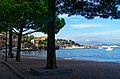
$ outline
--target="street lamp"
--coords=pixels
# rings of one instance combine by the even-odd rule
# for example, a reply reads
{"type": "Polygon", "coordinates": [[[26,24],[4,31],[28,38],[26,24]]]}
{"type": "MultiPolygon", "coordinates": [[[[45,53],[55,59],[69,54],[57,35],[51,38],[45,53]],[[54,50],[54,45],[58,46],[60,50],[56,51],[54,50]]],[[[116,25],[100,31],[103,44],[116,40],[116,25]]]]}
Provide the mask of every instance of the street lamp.
{"type": "Polygon", "coordinates": [[[6,47],[5,58],[6,63],[7,61],[7,26],[6,28],[6,47]]]}

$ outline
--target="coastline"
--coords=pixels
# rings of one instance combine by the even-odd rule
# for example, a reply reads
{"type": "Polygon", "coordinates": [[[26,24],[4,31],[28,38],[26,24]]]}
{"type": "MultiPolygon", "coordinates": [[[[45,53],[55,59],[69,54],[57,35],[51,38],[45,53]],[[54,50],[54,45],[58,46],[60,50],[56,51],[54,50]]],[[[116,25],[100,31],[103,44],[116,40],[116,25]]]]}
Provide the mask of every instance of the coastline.
{"type": "MultiPolygon", "coordinates": [[[[120,64],[120,62],[116,62],[106,61],[98,61],[94,60],[80,59],[76,59],[72,58],[74,59],[70,58],[66,58],[58,57],[55,59],[58,61],[71,61],[75,62],[73,61],[78,62],[87,62],[100,63],[107,63],[116,64],[120,64]]],[[[21,55],[22,59],[38,59],[47,60],[46,57],[42,57],[32,56],[28,56],[22,55],[22,57],[21,55]]]]}
{"type": "MultiPolygon", "coordinates": [[[[117,63],[120,63],[120,57],[119,59],[120,54],[120,52],[119,54],[120,49],[115,49],[112,51],[107,51],[104,49],[61,49],[56,51],[56,56],[59,57],[64,58],[66,60],[75,60],[73,59],[78,60],[92,61],[99,62],[110,62],[115,63],[113,62],[117,63]]],[[[46,57],[46,51],[44,52],[45,51],[41,52],[23,52],[22,55],[28,55],[31,56],[29,55],[33,56],[31,55],[41,57],[46,57]]]]}
{"type": "MultiPolygon", "coordinates": [[[[65,58],[61,57],[56,57],[56,60],[63,60],[64,62],[64,60],[77,61],[82,61],[89,62],[93,62],[106,63],[111,63],[120,64],[120,62],[116,61],[118,62],[114,61],[106,61],[102,60],[104,61],[100,60],[96,60],[84,59],[79,59],[66,57],[65,58]]],[[[21,57],[28,58],[41,59],[45,59],[45,61],[47,57],[37,56],[24,55],[21,55],[21,57]]]]}
{"type": "Polygon", "coordinates": [[[27,79],[120,79],[120,64],[108,62],[96,62],[92,61],[78,60],[65,60],[62,58],[57,58],[57,63],[58,67],[63,67],[72,68],[74,72],[70,74],[65,74],[53,75],[49,75],[45,76],[45,75],[38,76],[34,75],[29,72],[30,70],[30,68],[34,67],[38,67],[38,68],[40,67],[45,68],[46,64],[46,60],[45,58],[37,57],[25,56],[21,56],[21,62],[15,62],[12,60],[13,61],[9,61],[7,62],[11,65],[23,74],[24,74],[25,77],[27,77],[27,79]]]}

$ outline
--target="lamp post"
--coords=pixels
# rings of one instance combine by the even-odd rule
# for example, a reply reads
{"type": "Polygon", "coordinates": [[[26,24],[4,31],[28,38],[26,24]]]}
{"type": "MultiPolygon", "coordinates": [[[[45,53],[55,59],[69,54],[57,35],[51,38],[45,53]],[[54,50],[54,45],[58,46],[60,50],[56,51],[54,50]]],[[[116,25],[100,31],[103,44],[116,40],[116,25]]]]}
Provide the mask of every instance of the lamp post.
{"type": "Polygon", "coordinates": [[[5,58],[6,63],[7,61],[7,25],[6,27],[6,47],[5,58]]]}
{"type": "Polygon", "coordinates": [[[0,34],[0,40],[1,44],[0,45],[0,49],[2,49],[2,34],[0,34]]]}

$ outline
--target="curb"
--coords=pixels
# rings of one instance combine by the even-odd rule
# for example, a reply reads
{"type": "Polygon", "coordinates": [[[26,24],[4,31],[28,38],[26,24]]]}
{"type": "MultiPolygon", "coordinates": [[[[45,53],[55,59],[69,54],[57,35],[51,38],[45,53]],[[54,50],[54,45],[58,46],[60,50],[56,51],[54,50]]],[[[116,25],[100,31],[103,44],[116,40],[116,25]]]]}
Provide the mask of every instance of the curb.
{"type": "Polygon", "coordinates": [[[11,69],[12,69],[15,74],[21,78],[19,79],[28,79],[26,78],[18,71],[13,67],[6,62],[2,62],[9,67],[11,69]]]}

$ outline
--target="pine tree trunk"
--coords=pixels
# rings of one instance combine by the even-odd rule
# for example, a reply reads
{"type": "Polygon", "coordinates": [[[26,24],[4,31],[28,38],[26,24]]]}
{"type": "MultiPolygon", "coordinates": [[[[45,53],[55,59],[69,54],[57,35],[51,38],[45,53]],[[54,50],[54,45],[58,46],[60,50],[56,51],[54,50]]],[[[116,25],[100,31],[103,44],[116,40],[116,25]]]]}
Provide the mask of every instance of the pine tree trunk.
{"type": "Polygon", "coordinates": [[[49,69],[56,69],[57,68],[56,59],[55,46],[55,35],[54,31],[55,23],[55,17],[56,19],[55,12],[56,12],[55,9],[55,1],[57,0],[48,0],[48,14],[49,18],[48,29],[48,37],[47,50],[47,63],[46,68],[49,69]]]}
{"type": "Polygon", "coordinates": [[[11,58],[13,58],[12,47],[12,30],[13,29],[9,28],[9,51],[8,56],[11,58]]]}
{"type": "Polygon", "coordinates": [[[17,49],[16,58],[16,62],[20,62],[22,60],[20,58],[21,46],[22,35],[23,29],[23,25],[21,25],[20,32],[18,38],[18,42],[17,49]]]}

